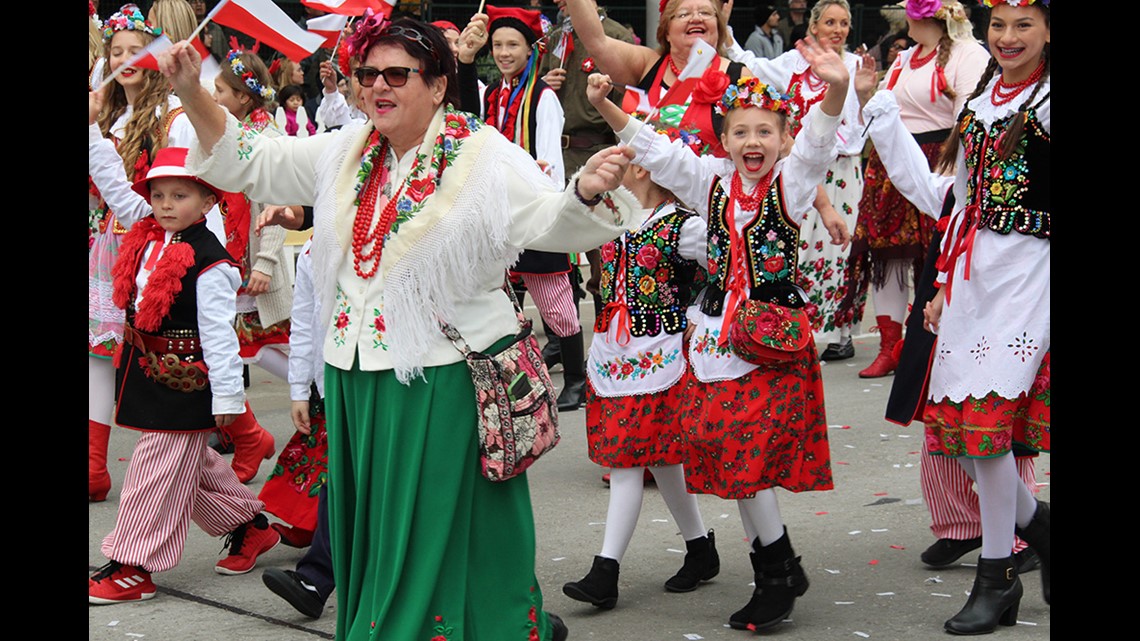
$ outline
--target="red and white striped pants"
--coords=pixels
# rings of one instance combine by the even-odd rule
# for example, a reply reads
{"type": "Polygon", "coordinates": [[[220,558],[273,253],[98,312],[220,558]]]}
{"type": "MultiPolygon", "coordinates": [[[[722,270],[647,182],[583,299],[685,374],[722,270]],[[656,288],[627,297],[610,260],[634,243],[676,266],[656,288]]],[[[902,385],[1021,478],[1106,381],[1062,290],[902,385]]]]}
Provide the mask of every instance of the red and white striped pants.
{"type": "MultiPolygon", "coordinates": [[[[921,490],[932,517],[931,530],[934,536],[939,539],[966,540],[982,536],[981,518],[978,496],[972,487],[974,483],[954,458],[946,456],[934,456],[924,450],[921,455],[920,468],[921,490]]],[[[1034,457],[1015,457],[1016,463],[1020,477],[1033,494],[1037,493],[1034,457]]],[[[1018,553],[1028,545],[1016,536],[1012,552],[1018,553]]]]}
{"type": "Polygon", "coordinates": [[[556,335],[563,337],[573,336],[581,331],[574,295],[568,273],[558,274],[522,274],[522,279],[542,318],[556,335]]]}
{"type": "Polygon", "coordinates": [[[250,521],[264,509],[264,503],[239,481],[229,463],[208,446],[210,432],[143,432],[134,449],[123,485],[114,530],[103,539],[101,550],[105,557],[123,564],[139,566],[152,573],[172,569],[180,561],[191,519],[210,536],[219,537],[250,521]]]}

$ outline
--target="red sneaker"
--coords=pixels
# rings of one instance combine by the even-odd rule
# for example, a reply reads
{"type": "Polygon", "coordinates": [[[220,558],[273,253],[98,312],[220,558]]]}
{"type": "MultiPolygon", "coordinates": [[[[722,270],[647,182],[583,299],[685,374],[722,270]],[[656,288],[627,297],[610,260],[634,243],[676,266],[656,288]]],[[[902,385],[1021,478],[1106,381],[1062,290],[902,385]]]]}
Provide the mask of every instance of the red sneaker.
{"type": "Polygon", "coordinates": [[[240,526],[228,534],[225,546],[229,548],[230,554],[216,564],[215,569],[219,574],[238,575],[247,573],[253,569],[259,556],[277,545],[281,540],[280,534],[270,526],[264,514],[258,514],[253,520],[240,526]]]}
{"type": "Polygon", "coordinates": [[[140,567],[121,564],[115,561],[111,561],[89,578],[89,604],[110,604],[151,599],[156,595],[156,587],[152,581],[151,574],[140,567]]]}

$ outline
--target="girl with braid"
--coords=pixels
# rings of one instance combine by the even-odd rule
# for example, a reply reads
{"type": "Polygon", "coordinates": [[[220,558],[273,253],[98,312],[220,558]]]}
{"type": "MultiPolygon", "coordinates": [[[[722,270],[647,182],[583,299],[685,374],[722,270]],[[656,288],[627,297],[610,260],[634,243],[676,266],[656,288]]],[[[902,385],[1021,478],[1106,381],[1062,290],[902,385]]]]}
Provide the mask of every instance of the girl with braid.
{"type": "Polygon", "coordinates": [[[1014,442],[1043,453],[1050,450],[1050,78],[1050,0],[982,0],[992,8],[987,38],[993,58],[958,118],[954,135],[939,158],[939,170],[955,170],[954,197],[959,207],[950,217],[937,263],[939,291],[925,307],[925,327],[938,335],[924,418],[928,452],[954,458],[977,484],[982,521],[982,546],[973,587],[965,607],[943,625],[950,634],[990,633],[999,625],[1015,625],[1023,589],[1010,551],[1016,531],[1041,557],[1044,600],[1049,603],[1050,555],[1049,504],[1036,500],[1018,476],[1012,449],[1014,442]]]}

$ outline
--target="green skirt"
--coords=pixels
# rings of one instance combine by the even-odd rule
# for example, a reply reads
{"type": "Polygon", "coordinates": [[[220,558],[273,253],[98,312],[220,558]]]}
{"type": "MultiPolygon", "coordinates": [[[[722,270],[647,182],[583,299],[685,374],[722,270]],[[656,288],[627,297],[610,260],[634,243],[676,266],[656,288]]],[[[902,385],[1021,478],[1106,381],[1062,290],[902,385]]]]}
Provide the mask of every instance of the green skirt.
{"type": "Polygon", "coordinates": [[[550,639],[551,630],[535,575],[535,529],[526,475],[495,484],[481,476],[478,463],[475,393],[467,366],[463,363],[429,368],[408,387],[399,383],[392,371],[344,371],[326,365],[326,407],[329,469],[328,500],[332,557],[338,597],[337,639],[348,641],[537,641],[550,639]]]}

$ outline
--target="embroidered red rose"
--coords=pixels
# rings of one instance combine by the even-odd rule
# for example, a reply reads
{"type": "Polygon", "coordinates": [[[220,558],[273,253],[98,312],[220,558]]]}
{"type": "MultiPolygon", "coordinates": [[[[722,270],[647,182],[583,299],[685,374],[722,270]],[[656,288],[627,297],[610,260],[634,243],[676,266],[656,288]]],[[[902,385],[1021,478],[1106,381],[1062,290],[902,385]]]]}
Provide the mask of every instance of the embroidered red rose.
{"type": "Polygon", "coordinates": [[[779,329],[781,322],[780,316],[770,311],[765,311],[757,316],[756,321],[757,329],[764,335],[773,335],[779,329]]]}
{"type": "Polygon", "coordinates": [[[528,616],[529,620],[533,623],[537,623],[537,610],[533,605],[528,612],[528,616]]]}
{"type": "Polygon", "coordinates": [[[433,637],[432,637],[431,641],[447,641],[447,639],[442,635],[437,635],[433,637]]]}
{"type": "Polygon", "coordinates": [[[349,323],[349,319],[346,313],[340,312],[337,317],[335,325],[337,329],[343,329],[347,327],[349,323]]]}
{"type": "Polygon", "coordinates": [[[661,269],[656,272],[656,280],[660,283],[664,283],[668,281],[669,277],[669,270],[661,269]]]}
{"type": "Polygon", "coordinates": [[[621,373],[626,376],[630,375],[633,371],[633,364],[626,362],[621,365],[621,373]]]}
{"type": "Polygon", "coordinates": [[[652,245],[644,245],[638,252],[636,259],[636,263],[647,269],[652,269],[656,268],[661,257],[661,253],[659,249],[652,245]]]}
{"type": "Polygon", "coordinates": [[[611,241],[603,245],[600,250],[601,254],[601,257],[604,262],[608,262],[612,261],[615,253],[615,243],[611,241]]]}
{"type": "Polygon", "coordinates": [[[719,102],[723,96],[726,89],[730,83],[730,78],[715,65],[707,69],[698,81],[692,95],[693,103],[712,104],[719,102]]]}
{"type": "Polygon", "coordinates": [[[778,273],[784,268],[784,259],[782,255],[777,255],[769,258],[764,261],[764,266],[767,272],[778,273]]]}
{"type": "Polygon", "coordinates": [[[425,199],[429,195],[433,193],[435,188],[435,184],[430,175],[424,178],[410,181],[409,186],[409,195],[417,204],[425,199]]]}
{"type": "Polygon", "coordinates": [[[386,332],[386,327],[385,322],[383,316],[377,315],[374,320],[374,327],[377,332],[382,333],[386,332]]]}

